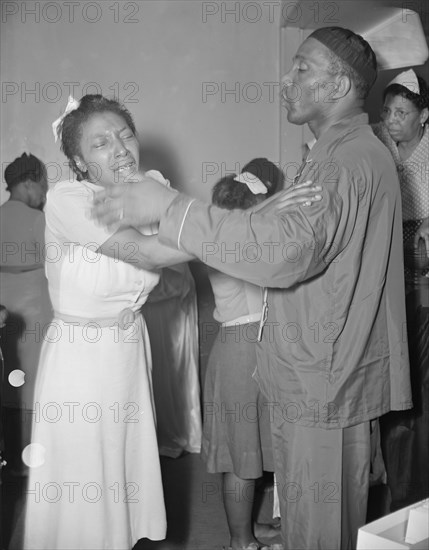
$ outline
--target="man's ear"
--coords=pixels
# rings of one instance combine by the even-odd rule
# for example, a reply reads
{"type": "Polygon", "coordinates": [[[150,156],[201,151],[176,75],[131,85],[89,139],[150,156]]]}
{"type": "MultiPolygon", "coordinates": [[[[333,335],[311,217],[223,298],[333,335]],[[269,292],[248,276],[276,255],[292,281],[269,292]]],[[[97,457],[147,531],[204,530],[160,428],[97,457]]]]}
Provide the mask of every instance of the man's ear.
{"type": "Polygon", "coordinates": [[[334,90],[330,97],[330,98],[335,99],[340,99],[346,96],[350,91],[352,87],[352,83],[350,78],[347,74],[343,74],[337,76],[335,80],[336,85],[334,90]]]}

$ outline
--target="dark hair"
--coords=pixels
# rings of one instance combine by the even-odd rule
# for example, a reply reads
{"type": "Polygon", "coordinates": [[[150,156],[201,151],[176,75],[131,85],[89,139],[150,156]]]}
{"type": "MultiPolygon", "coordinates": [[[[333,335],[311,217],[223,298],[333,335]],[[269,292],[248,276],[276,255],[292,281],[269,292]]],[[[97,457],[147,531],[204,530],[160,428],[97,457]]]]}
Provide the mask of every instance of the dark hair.
{"type": "Polygon", "coordinates": [[[42,179],[46,179],[46,168],[43,162],[33,155],[31,154],[24,153],[19,157],[18,157],[5,168],[4,177],[7,185],[6,189],[9,191],[15,186],[24,181],[30,180],[39,183],[42,179]]]}
{"type": "Polygon", "coordinates": [[[420,93],[418,94],[411,91],[407,88],[398,83],[394,83],[386,87],[383,93],[383,103],[388,95],[396,96],[400,96],[412,102],[416,109],[420,112],[424,109],[429,107],[429,93],[428,86],[426,82],[422,77],[418,76],[417,78],[419,86],[420,93]]]}
{"type": "Polygon", "coordinates": [[[360,35],[348,29],[340,27],[323,27],[317,29],[310,34],[308,38],[314,38],[327,47],[329,51],[327,55],[329,63],[327,71],[331,75],[347,75],[353,83],[357,93],[358,97],[362,99],[366,98],[377,77],[377,61],[375,53],[368,42],[360,35]]]}
{"type": "Polygon", "coordinates": [[[340,75],[347,75],[353,83],[357,93],[358,98],[363,99],[367,97],[372,85],[365,80],[362,76],[358,74],[356,70],[329,49],[326,53],[327,53],[329,64],[327,71],[331,76],[340,75]]]}
{"type": "Polygon", "coordinates": [[[134,122],[130,113],[127,109],[116,100],[112,99],[108,99],[98,94],[86,95],[82,97],[78,108],[68,113],[62,121],[59,127],[58,132],[61,137],[61,149],[69,160],[70,166],[75,173],[79,182],[87,177],[87,173],[79,169],[73,157],[81,155],[80,146],[80,141],[82,133],[82,126],[92,115],[108,111],[112,112],[122,117],[135,135],[136,131],[134,122]]]}
{"type": "MultiPolygon", "coordinates": [[[[234,174],[225,177],[218,181],[213,188],[212,193],[212,201],[216,206],[230,210],[235,209],[246,209],[256,204],[261,194],[253,194],[245,183],[234,181],[237,176],[234,174]]],[[[267,198],[283,188],[284,178],[284,174],[277,166],[265,158],[257,158],[252,160],[244,166],[241,172],[249,172],[261,180],[267,188],[267,193],[262,197],[267,198]]]]}

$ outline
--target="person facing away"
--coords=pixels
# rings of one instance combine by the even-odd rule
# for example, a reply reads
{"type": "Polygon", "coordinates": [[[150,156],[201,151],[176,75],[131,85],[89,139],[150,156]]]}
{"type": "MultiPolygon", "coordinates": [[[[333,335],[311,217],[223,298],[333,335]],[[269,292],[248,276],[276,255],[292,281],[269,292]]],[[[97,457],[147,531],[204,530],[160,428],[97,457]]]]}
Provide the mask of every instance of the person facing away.
{"type": "Polygon", "coordinates": [[[2,331],[2,343],[5,365],[5,374],[3,382],[3,402],[4,406],[6,447],[5,452],[8,462],[7,471],[17,474],[24,474],[26,469],[21,459],[21,454],[30,441],[31,412],[33,408],[33,395],[39,357],[44,331],[52,317],[46,277],[44,271],[44,245],[45,217],[42,209],[45,202],[47,187],[47,175],[45,166],[42,161],[32,154],[23,153],[7,166],[4,173],[9,198],[0,208],[0,231],[1,247],[0,272],[0,301],[9,311],[8,325],[2,331]]]}
{"type": "MultiPolygon", "coordinates": [[[[263,290],[259,287],[209,268],[208,273],[215,300],[214,319],[220,323],[219,331],[210,352],[205,379],[203,403],[204,418],[201,456],[209,473],[221,473],[223,481],[223,500],[230,533],[230,548],[252,550],[260,549],[260,541],[267,542],[280,534],[278,526],[256,523],[253,519],[255,484],[265,471],[274,472],[268,409],[264,405],[264,398],[252,376],[256,366],[256,344],[263,303],[263,290]],[[247,497],[237,499],[237,493],[247,497]],[[227,419],[228,414],[232,414],[232,419],[227,419]]],[[[283,187],[284,176],[281,170],[266,158],[255,158],[245,165],[240,174],[226,176],[217,182],[212,191],[212,204],[227,209],[251,209],[273,195],[283,187]]]]}
{"type": "Polygon", "coordinates": [[[324,548],[344,550],[355,547],[358,528],[365,523],[370,469],[370,421],[391,410],[405,410],[412,406],[407,345],[403,335],[405,320],[400,189],[393,158],[371,131],[363,102],[377,75],[376,56],[367,42],[352,31],[338,27],[318,28],[301,44],[293,58],[292,67],[283,80],[283,96],[289,122],[299,125],[308,124],[317,140],[296,177],[296,184],[309,179],[322,186],[322,199],[309,206],[289,206],[283,192],[267,200],[251,212],[223,210],[161,187],[157,182],[141,176],[139,185],[106,188],[96,199],[92,214],[101,224],[116,226],[160,221],[158,239],[161,244],[201,260],[224,273],[269,288],[262,339],[257,348],[257,370],[254,376],[270,406],[275,471],[281,515],[282,538],[286,548],[324,548]],[[254,242],[254,255],[243,254],[243,247],[254,242]],[[226,255],[225,249],[238,252],[226,255]]]}

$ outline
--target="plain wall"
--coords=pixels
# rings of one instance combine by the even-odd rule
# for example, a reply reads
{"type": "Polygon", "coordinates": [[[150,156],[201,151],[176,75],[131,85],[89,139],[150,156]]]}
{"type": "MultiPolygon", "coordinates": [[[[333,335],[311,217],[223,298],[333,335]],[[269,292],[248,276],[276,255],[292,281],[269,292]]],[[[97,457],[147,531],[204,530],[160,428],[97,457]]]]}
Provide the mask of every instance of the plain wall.
{"type": "MultiPolygon", "coordinates": [[[[312,30],[289,27],[280,29],[282,2],[171,0],[114,1],[2,0],[1,5],[1,70],[2,88],[1,119],[1,157],[2,179],[5,166],[24,151],[32,152],[47,163],[51,183],[68,176],[66,160],[52,136],[51,124],[64,110],[70,89],[78,99],[84,94],[100,91],[109,97],[116,92],[132,113],[140,133],[142,163],[147,169],[160,168],[176,188],[198,198],[209,200],[212,185],[227,172],[237,172],[245,162],[256,156],[265,156],[281,165],[290,181],[302,154],[302,144],[312,137],[308,128],[291,125],[286,121],[286,111],[279,106],[280,78],[288,68],[298,45],[312,30]]],[[[377,120],[384,85],[402,69],[381,72],[366,104],[371,120],[377,120]]],[[[426,31],[429,19],[423,11],[424,3],[416,0],[411,7],[419,11],[426,31]]],[[[338,24],[353,27],[350,20],[342,22],[342,2],[338,7],[338,24]]],[[[346,2],[366,9],[378,1],[346,2]]],[[[428,66],[415,67],[417,73],[427,78],[428,66]]],[[[1,203],[8,197],[2,181],[1,203]]],[[[282,11],[292,17],[295,11],[282,11]]],[[[326,14],[321,3],[321,17],[326,14]]],[[[330,11],[334,4],[327,2],[330,11]]]]}
{"type": "Polygon", "coordinates": [[[51,124],[64,110],[71,89],[78,100],[84,93],[100,92],[109,97],[116,92],[132,113],[139,132],[144,168],[158,168],[170,179],[173,186],[195,197],[210,200],[211,187],[226,171],[235,172],[254,156],[265,156],[275,162],[279,162],[279,13],[261,8],[254,2],[243,4],[236,2],[203,2],[191,0],[121,1],[100,0],[95,2],[19,1],[1,1],[1,76],[2,81],[1,132],[2,203],[7,199],[3,176],[5,166],[24,151],[33,153],[47,163],[50,183],[66,178],[69,170],[58,143],[54,143],[51,124]]]}

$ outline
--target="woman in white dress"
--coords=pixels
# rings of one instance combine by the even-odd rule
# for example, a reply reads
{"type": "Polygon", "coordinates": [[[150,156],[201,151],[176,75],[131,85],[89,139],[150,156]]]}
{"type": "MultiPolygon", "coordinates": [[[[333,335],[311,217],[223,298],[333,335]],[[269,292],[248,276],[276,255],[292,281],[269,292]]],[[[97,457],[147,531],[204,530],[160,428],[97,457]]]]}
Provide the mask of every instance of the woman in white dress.
{"type": "MultiPolygon", "coordinates": [[[[151,254],[152,264],[142,257],[139,247],[156,242],[158,237],[144,237],[156,232],[156,228],[123,228],[115,232],[96,225],[89,214],[95,194],[107,185],[123,183],[137,172],[139,164],[139,148],[134,124],[129,112],[118,103],[98,95],[87,95],[78,103],[70,100],[65,113],[53,128],[61,137],[61,146],[78,180],[60,182],[48,192],[46,208],[46,270],[55,317],[44,337],[35,395],[36,400],[32,444],[25,457],[30,466],[25,525],[24,549],[45,550],[130,550],[142,537],[158,540],[165,538],[166,520],[156,434],[151,376],[151,357],[147,330],[140,308],[158,281],[158,272],[146,270],[158,267],[160,247],[151,254]]],[[[170,264],[186,259],[183,254],[172,252],[170,264]]],[[[152,171],[151,175],[165,182],[160,174],[152,171]]]]}

